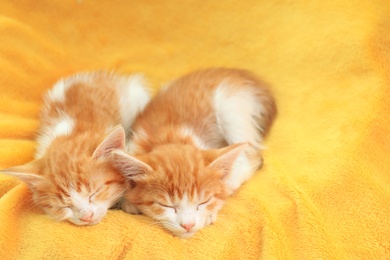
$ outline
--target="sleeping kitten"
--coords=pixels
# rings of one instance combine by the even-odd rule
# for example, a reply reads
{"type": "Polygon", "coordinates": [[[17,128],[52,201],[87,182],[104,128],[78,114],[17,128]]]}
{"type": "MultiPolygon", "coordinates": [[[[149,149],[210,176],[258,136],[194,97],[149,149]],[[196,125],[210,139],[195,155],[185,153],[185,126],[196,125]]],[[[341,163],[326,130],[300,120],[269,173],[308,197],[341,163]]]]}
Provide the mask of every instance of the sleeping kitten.
{"type": "Polygon", "coordinates": [[[50,91],[44,96],[43,109],[41,115],[41,127],[37,141],[38,145],[35,160],[27,164],[3,170],[3,173],[17,177],[26,183],[32,192],[34,203],[58,221],[67,220],[77,225],[93,225],[98,223],[104,216],[111,205],[116,202],[126,189],[126,182],[124,178],[112,164],[110,153],[112,149],[124,149],[125,132],[120,123],[128,131],[137,114],[143,109],[149,100],[149,94],[145,88],[142,77],[137,75],[128,77],[102,72],[94,73],[81,73],[58,81],[50,91]]]}
{"type": "Polygon", "coordinates": [[[263,138],[269,129],[276,114],[276,106],[273,98],[262,82],[248,72],[235,69],[208,69],[187,75],[175,81],[158,93],[140,114],[133,125],[133,132],[128,148],[128,154],[117,149],[112,152],[117,167],[130,182],[131,187],[124,196],[123,210],[129,213],[143,213],[152,217],[177,236],[184,238],[190,237],[200,229],[213,223],[226,198],[241,186],[263,164],[260,154],[263,138]]]}

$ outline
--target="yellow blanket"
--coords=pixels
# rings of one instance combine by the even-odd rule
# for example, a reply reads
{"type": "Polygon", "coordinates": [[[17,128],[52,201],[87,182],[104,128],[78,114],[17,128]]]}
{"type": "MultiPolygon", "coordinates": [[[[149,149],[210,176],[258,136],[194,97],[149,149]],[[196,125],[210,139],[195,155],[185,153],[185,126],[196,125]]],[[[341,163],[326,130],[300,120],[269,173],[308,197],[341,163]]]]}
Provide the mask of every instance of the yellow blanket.
{"type": "Polygon", "coordinates": [[[214,66],[225,66],[249,69],[260,75],[271,84],[279,106],[279,115],[266,141],[265,166],[226,203],[215,224],[202,230],[191,239],[185,240],[174,237],[145,216],[133,216],[120,211],[111,210],[102,222],[96,226],[82,227],[66,223],[55,223],[32,205],[31,195],[25,185],[10,177],[0,175],[0,259],[266,259],[390,259],[390,253],[390,23],[390,0],[280,1],[255,0],[163,1],[94,1],[90,0],[20,1],[0,1],[0,167],[5,168],[31,161],[35,148],[35,133],[39,125],[38,117],[42,93],[59,78],[81,70],[114,69],[123,73],[144,72],[155,90],[163,83],[196,69],[214,66]]]}

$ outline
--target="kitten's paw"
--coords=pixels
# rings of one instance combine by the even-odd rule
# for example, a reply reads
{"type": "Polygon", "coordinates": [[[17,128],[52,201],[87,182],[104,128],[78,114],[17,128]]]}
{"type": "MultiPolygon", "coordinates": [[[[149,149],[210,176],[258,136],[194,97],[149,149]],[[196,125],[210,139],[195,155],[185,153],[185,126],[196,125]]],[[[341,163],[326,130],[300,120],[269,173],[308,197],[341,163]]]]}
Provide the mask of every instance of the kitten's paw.
{"type": "Polygon", "coordinates": [[[257,165],[258,165],[257,168],[257,169],[261,169],[263,165],[264,160],[263,159],[262,155],[259,154],[257,165]]]}
{"type": "Polygon", "coordinates": [[[128,201],[123,201],[122,206],[121,204],[121,209],[127,213],[132,214],[141,214],[141,213],[138,208],[134,205],[130,203],[126,202],[128,201]]]}
{"type": "Polygon", "coordinates": [[[121,200],[119,201],[118,201],[111,206],[110,209],[121,209],[121,206],[123,202],[121,200]]]}
{"type": "Polygon", "coordinates": [[[204,227],[206,227],[212,224],[216,221],[217,217],[217,214],[212,214],[210,215],[206,218],[206,219],[204,227]]]}

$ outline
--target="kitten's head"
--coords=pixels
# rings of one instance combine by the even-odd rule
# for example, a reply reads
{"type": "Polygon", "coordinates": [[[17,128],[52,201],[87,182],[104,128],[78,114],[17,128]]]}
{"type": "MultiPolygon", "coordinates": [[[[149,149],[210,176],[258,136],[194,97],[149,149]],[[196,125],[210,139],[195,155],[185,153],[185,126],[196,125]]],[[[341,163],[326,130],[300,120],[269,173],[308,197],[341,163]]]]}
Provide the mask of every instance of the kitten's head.
{"type": "Polygon", "coordinates": [[[130,181],[132,187],[124,197],[127,203],[134,205],[143,213],[152,217],[177,236],[184,238],[190,237],[200,229],[213,223],[225,200],[232,192],[227,185],[234,162],[238,156],[247,145],[243,144],[215,150],[203,151],[189,145],[166,145],[158,147],[148,154],[141,156],[133,157],[121,151],[113,151],[114,162],[120,170],[130,181]]]}
{"type": "Polygon", "coordinates": [[[123,149],[124,145],[124,133],[123,128],[117,127],[104,139],[91,155],[80,155],[80,153],[75,153],[73,149],[77,149],[77,145],[73,144],[64,143],[62,147],[58,147],[61,143],[54,143],[48,149],[45,155],[39,159],[27,164],[10,168],[2,171],[3,173],[17,177],[26,183],[33,193],[33,200],[35,204],[52,217],[59,221],[67,220],[77,225],[93,225],[98,223],[105,215],[109,207],[119,199],[126,189],[126,180],[111,163],[111,150],[115,148],[123,149]]]}

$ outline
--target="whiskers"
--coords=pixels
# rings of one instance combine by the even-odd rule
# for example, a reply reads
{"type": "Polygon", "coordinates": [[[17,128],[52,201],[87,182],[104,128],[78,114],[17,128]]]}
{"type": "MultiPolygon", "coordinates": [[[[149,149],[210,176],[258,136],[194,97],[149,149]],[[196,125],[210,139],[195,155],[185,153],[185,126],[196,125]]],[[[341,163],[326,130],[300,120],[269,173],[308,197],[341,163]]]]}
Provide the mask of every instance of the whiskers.
{"type": "Polygon", "coordinates": [[[165,220],[156,220],[154,219],[152,223],[148,223],[147,226],[148,227],[160,226],[161,227],[170,232],[175,232],[171,230],[167,227],[171,227],[173,229],[177,229],[176,224],[175,226],[172,222],[165,220]]]}
{"type": "Polygon", "coordinates": [[[148,223],[147,226],[148,227],[156,226],[158,225],[164,227],[164,225],[170,225],[169,221],[153,221],[152,223],[148,223]]]}
{"type": "Polygon", "coordinates": [[[153,227],[161,228],[170,234],[175,235],[179,234],[179,232],[173,231],[172,230],[178,230],[177,229],[177,227],[175,225],[168,221],[164,220],[156,220],[154,219],[148,223],[140,228],[137,229],[136,235],[135,237],[141,236],[145,234],[145,228],[149,229],[149,228],[153,227]],[[173,229],[171,230],[171,229],[167,228],[170,227],[173,229]]]}
{"type": "Polygon", "coordinates": [[[116,194],[116,196],[112,196],[110,199],[111,201],[109,208],[112,209],[121,209],[121,208],[123,201],[122,196],[123,198],[124,191],[121,193],[116,194]]]}

